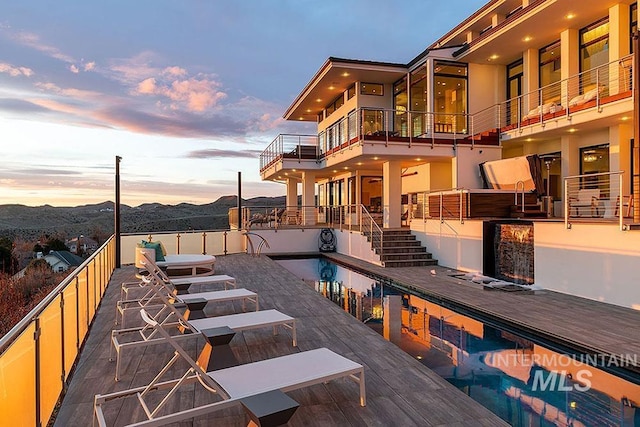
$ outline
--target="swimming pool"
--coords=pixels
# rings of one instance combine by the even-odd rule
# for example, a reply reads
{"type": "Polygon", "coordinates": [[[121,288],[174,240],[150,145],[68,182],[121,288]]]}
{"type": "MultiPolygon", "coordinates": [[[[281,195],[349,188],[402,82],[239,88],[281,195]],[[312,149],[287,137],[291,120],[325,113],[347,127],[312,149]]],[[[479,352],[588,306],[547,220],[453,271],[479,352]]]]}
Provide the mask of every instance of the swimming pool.
{"type": "Polygon", "coordinates": [[[324,258],[277,260],[283,266],[357,318],[382,334],[384,297],[390,295],[402,295],[402,333],[397,345],[474,399],[514,426],[640,426],[640,381],[629,381],[569,357],[517,333],[496,328],[479,319],[472,318],[418,296],[405,293],[390,282],[358,273],[324,258]]]}

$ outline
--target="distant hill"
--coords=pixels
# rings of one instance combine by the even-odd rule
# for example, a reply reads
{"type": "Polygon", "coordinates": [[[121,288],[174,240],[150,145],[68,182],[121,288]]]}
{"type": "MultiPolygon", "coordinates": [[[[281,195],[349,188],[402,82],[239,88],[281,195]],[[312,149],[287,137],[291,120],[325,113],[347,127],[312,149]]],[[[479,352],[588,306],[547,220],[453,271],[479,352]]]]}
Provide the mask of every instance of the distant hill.
{"type": "MultiPolygon", "coordinates": [[[[44,234],[71,237],[82,234],[90,236],[97,234],[107,237],[114,233],[114,202],[104,202],[96,204],[73,207],[54,207],[47,205],[35,207],[14,204],[8,205],[0,205],[0,237],[19,238],[31,240],[44,234]]],[[[134,208],[126,205],[121,205],[121,233],[196,230],[205,230],[228,229],[228,209],[237,205],[237,196],[224,196],[211,203],[202,205],[183,203],[176,205],[165,205],[157,203],[144,204],[134,208]]],[[[280,197],[258,197],[242,201],[244,206],[264,207],[285,206],[285,196],[280,197]]]]}

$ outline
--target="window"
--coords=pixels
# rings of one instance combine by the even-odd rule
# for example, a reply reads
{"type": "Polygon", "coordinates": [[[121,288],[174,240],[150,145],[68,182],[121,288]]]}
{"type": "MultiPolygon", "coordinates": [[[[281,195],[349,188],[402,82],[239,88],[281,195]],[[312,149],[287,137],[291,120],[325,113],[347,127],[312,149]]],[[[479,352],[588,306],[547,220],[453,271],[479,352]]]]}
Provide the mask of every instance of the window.
{"type": "Polygon", "coordinates": [[[582,93],[593,89],[596,85],[598,78],[596,69],[608,63],[609,61],[608,45],[609,41],[609,23],[607,17],[580,30],[579,41],[580,39],[580,71],[584,73],[580,81],[582,93]]]}
{"type": "Polygon", "coordinates": [[[324,116],[323,111],[322,111],[318,113],[317,119],[318,123],[322,122],[324,118],[324,116]]]}
{"type": "Polygon", "coordinates": [[[407,112],[408,106],[407,83],[407,78],[405,77],[394,84],[394,131],[398,133],[398,135],[404,137],[408,136],[407,112]]]}
{"type": "Polygon", "coordinates": [[[347,89],[347,98],[348,100],[354,97],[355,95],[355,84],[353,85],[347,89]]]}
{"type": "Polygon", "coordinates": [[[585,147],[580,149],[580,175],[594,175],[583,178],[582,188],[591,189],[600,189],[601,198],[609,198],[609,181],[610,177],[607,175],[597,175],[597,174],[609,172],[609,144],[603,144],[595,146],[585,147]]]}
{"type": "Polygon", "coordinates": [[[507,116],[507,124],[510,124],[518,122],[518,114],[522,115],[524,98],[520,97],[522,93],[524,73],[523,70],[523,60],[520,59],[507,66],[507,116]]]}
{"type": "Polygon", "coordinates": [[[543,104],[550,102],[555,102],[559,103],[561,94],[559,85],[553,85],[561,80],[561,57],[560,40],[555,42],[539,50],[539,85],[542,90],[542,96],[543,104]]]}
{"type": "MultiPolygon", "coordinates": [[[[425,64],[421,66],[410,73],[410,87],[408,105],[410,112],[427,112],[427,97],[428,93],[427,86],[427,72],[425,64]]],[[[419,136],[427,133],[427,122],[426,115],[418,114],[412,114],[412,136],[419,136]]]]}
{"type": "Polygon", "coordinates": [[[467,64],[439,61],[434,62],[434,85],[433,89],[434,107],[434,132],[445,132],[466,133],[467,129],[467,64]]]}
{"type": "Polygon", "coordinates": [[[63,266],[59,266],[58,268],[58,272],[62,272],[64,271],[64,267],[63,266]]]}
{"type": "Polygon", "coordinates": [[[383,91],[383,86],[382,84],[372,83],[361,83],[361,87],[360,91],[361,95],[374,95],[381,96],[384,94],[383,91]]]}
{"type": "Polygon", "coordinates": [[[330,115],[343,105],[344,105],[344,94],[340,94],[333,102],[326,107],[326,114],[327,118],[330,115]]]}

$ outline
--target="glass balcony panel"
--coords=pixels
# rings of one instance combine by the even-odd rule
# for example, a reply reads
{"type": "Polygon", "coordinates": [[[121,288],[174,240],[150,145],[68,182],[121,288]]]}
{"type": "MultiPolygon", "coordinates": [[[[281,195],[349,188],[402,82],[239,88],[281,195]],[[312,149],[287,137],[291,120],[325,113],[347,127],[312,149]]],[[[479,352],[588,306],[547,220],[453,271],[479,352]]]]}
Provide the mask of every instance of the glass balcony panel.
{"type": "Polygon", "coordinates": [[[75,283],[71,282],[62,293],[64,298],[64,341],[65,353],[64,357],[65,371],[66,375],[68,376],[77,355],[77,344],[78,340],[77,333],[77,324],[78,318],[76,312],[77,307],[76,302],[76,292],[75,283]]]}
{"type": "Polygon", "coordinates": [[[5,350],[0,359],[0,389],[7,391],[0,396],[0,412],[2,425],[11,426],[36,426],[35,365],[35,354],[34,335],[35,327],[32,322],[13,343],[5,350]]]}
{"type": "Polygon", "coordinates": [[[39,316],[39,324],[41,331],[39,339],[40,351],[40,414],[42,420],[47,420],[54,409],[59,396],[62,390],[62,341],[60,295],[58,295],[39,316]]]}
{"type": "Polygon", "coordinates": [[[78,276],[78,316],[79,320],[78,324],[79,328],[79,342],[82,343],[86,334],[88,330],[88,324],[89,320],[88,315],[88,283],[87,277],[86,270],[83,270],[78,276]]]}

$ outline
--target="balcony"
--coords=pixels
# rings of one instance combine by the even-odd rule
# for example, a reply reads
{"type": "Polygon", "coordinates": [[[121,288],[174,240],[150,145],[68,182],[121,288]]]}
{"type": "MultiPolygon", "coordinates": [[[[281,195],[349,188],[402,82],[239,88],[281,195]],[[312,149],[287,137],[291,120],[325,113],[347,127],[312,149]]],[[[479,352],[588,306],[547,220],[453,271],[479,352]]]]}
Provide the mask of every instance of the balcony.
{"type": "Polygon", "coordinates": [[[387,109],[359,108],[315,136],[281,134],[263,152],[260,157],[260,170],[263,174],[267,169],[276,165],[278,161],[295,160],[299,163],[305,160],[319,161],[332,154],[356,144],[390,144],[411,146],[417,144],[433,147],[437,145],[455,146],[459,144],[469,144],[498,145],[497,133],[489,129],[475,129],[473,117],[466,114],[417,112],[413,111],[387,109]]]}

